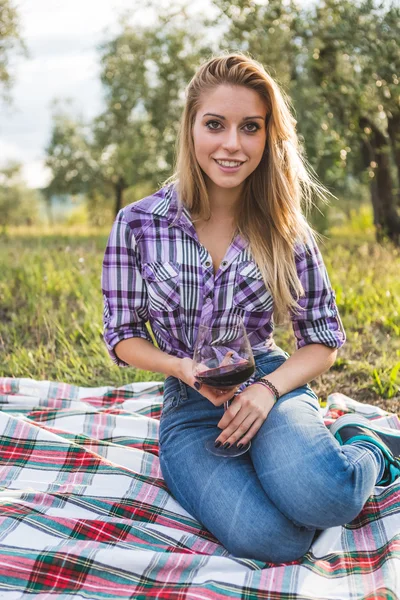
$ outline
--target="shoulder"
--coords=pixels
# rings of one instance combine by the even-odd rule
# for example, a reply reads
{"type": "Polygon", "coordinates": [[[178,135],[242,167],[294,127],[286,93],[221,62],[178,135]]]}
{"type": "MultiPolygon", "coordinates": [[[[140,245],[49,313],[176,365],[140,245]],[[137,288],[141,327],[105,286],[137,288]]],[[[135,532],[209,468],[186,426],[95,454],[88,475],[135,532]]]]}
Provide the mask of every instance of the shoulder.
{"type": "Polygon", "coordinates": [[[298,268],[307,264],[313,263],[319,265],[322,261],[322,257],[318,243],[322,240],[322,236],[312,229],[309,223],[304,219],[303,225],[301,230],[294,245],[294,251],[295,261],[298,268]]]}
{"type": "Polygon", "coordinates": [[[312,227],[303,214],[298,224],[297,234],[294,246],[294,252],[296,256],[303,257],[308,254],[313,253],[317,250],[318,252],[318,240],[322,240],[322,236],[316,231],[312,227]]]}
{"type": "Polygon", "coordinates": [[[133,228],[142,225],[146,222],[153,221],[156,216],[167,216],[169,212],[172,196],[172,189],[170,184],[161,188],[153,194],[132,203],[124,207],[120,212],[120,216],[127,224],[133,228]]]}

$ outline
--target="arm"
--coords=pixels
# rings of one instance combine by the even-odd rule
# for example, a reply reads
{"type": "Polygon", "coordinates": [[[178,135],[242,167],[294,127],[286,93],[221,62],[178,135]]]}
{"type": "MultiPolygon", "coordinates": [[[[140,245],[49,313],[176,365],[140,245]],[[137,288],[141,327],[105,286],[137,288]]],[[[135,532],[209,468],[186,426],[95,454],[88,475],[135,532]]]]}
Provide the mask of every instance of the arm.
{"type": "MultiPolygon", "coordinates": [[[[195,379],[192,372],[193,361],[190,357],[180,358],[168,354],[155,347],[152,343],[140,338],[131,338],[120,341],[114,348],[114,352],[121,364],[134,366],[134,367],[155,372],[159,372],[169,376],[173,376],[181,380],[188,385],[194,388],[195,379]]],[[[203,385],[200,393],[206,398],[216,405],[222,404],[231,398],[233,393],[232,389],[225,392],[203,385]]]]}
{"type": "Polygon", "coordinates": [[[298,248],[296,256],[296,269],[304,290],[304,295],[299,300],[300,311],[290,313],[293,329],[297,343],[297,349],[288,360],[266,378],[277,388],[281,396],[305,384],[331,368],[337,356],[337,349],[344,344],[346,337],[336,304],[335,297],[320,251],[311,234],[308,242],[298,248]]]}
{"type": "MultiPolygon", "coordinates": [[[[173,357],[154,346],[146,327],[148,319],[148,298],[146,286],[141,274],[140,266],[141,262],[135,238],[122,209],[118,214],[111,231],[103,260],[102,279],[102,286],[104,306],[103,318],[104,330],[103,337],[112,360],[120,367],[131,366],[176,377],[193,387],[195,382],[192,372],[192,359],[173,357]]],[[[202,394],[212,402],[224,401],[229,397],[229,392],[221,394],[203,385],[202,394]]]]}
{"type": "Polygon", "coordinates": [[[166,353],[157,348],[150,342],[144,339],[138,338],[129,338],[120,342],[115,346],[114,351],[118,358],[125,363],[134,367],[150,371],[162,373],[167,376],[171,375],[178,377],[178,372],[180,367],[181,359],[166,353]]]}
{"type": "Polygon", "coordinates": [[[102,273],[102,289],[104,306],[103,315],[103,338],[111,358],[118,366],[125,367],[130,365],[118,357],[114,350],[118,343],[127,339],[132,342],[135,337],[151,344],[151,338],[145,325],[148,318],[148,301],[146,288],[140,272],[136,241],[122,209],[118,214],[112,228],[104,255],[102,273]]]}
{"type": "MultiPolygon", "coordinates": [[[[296,266],[298,275],[305,293],[299,300],[300,310],[291,313],[293,328],[297,343],[297,350],[283,364],[270,374],[262,378],[271,382],[277,389],[281,396],[307,383],[330,368],[336,359],[337,350],[345,343],[345,333],[338,313],[334,294],[319,250],[311,235],[308,243],[299,248],[296,257],[296,266]]],[[[255,435],[267,417],[274,404],[274,394],[260,385],[251,385],[235,398],[217,426],[224,430],[216,440],[222,443],[234,443],[239,437],[244,445],[255,435]]]]}
{"type": "Polygon", "coordinates": [[[337,353],[337,349],[326,346],[322,344],[313,343],[302,347],[298,349],[277,369],[265,378],[273,384],[277,389],[281,396],[295,389],[304,385],[331,368],[336,358],[337,353]]]}

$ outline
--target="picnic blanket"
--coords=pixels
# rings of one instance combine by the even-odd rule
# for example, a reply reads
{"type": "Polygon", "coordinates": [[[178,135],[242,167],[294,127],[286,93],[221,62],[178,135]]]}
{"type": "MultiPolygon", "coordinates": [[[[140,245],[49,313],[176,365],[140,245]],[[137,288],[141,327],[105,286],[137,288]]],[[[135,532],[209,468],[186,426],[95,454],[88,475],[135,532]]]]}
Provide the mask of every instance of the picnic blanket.
{"type": "MultiPolygon", "coordinates": [[[[285,600],[392,600],[400,597],[400,479],[387,488],[377,487],[359,516],[346,526],[330,528],[322,532],[304,557],[290,563],[276,564],[234,557],[195,519],[180,506],[169,493],[160,472],[158,454],[158,428],[163,396],[163,384],[158,382],[135,383],[114,389],[110,387],[86,388],[54,382],[25,379],[0,378],[0,599],[12,600],[29,598],[96,599],[103,600],[112,598],[193,600],[262,599],[285,600]]],[[[400,429],[400,419],[374,406],[359,403],[339,393],[333,393],[322,412],[327,426],[343,413],[358,412],[388,428],[400,429]]]]}

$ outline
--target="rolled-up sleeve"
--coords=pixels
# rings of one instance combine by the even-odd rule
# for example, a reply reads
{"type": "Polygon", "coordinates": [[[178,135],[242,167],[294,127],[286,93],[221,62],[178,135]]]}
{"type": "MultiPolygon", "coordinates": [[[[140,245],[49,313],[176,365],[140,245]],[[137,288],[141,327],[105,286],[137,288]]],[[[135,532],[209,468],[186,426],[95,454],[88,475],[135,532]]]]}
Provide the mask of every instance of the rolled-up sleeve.
{"type": "Polygon", "coordinates": [[[113,361],[120,367],[130,366],[116,356],[114,349],[117,343],[128,338],[138,337],[152,341],[145,324],[148,319],[147,300],[147,291],[138,266],[137,244],[131,229],[126,220],[122,209],[118,214],[112,228],[104,255],[101,280],[103,299],[103,337],[108,351],[113,361]]]}
{"type": "Polygon", "coordinates": [[[301,309],[298,313],[291,312],[291,318],[298,349],[308,344],[317,343],[334,348],[339,348],[346,342],[346,336],[337,307],[335,293],[331,286],[328,274],[318,247],[312,235],[310,233],[307,243],[297,244],[295,257],[297,272],[304,289],[305,295],[299,298],[298,303],[301,309]]]}

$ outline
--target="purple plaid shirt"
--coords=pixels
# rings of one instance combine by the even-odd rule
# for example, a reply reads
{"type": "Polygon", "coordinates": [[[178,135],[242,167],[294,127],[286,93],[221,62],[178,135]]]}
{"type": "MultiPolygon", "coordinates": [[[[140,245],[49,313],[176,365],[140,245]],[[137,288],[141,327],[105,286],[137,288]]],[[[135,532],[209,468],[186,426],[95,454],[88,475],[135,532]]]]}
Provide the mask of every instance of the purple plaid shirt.
{"type": "MultiPolygon", "coordinates": [[[[273,298],[266,288],[259,269],[251,256],[248,242],[239,235],[233,240],[216,274],[214,276],[212,257],[199,240],[187,209],[179,210],[177,192],[172,184],[161,189],[153,195],[125,207],[118,213],[110,234],[103,262],[102,287],[104,302],[104,339],[111,358],[118,366],[129,366],[115,355],[114,348],[119,341],[129,338],[139,337],[152,341],[146,326],[148,320],[160,350],[179,357],[193,357],[194,345],[200,321],[228,328],[234,315],[241,315],[254,353],[267,352],[275,346],[273,339],[273,298]]],[[[296,254],[297,271],[306,294],[298,302],[304,309],[300,315],[290,315],[298,348],[310,343],[320,343],[333,348],[340,348],[345,343],[345,334],[338,312],[333,291],[320,252],[311,237],[309,243],[299,245],[296,254]]]]}

